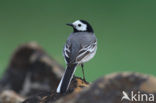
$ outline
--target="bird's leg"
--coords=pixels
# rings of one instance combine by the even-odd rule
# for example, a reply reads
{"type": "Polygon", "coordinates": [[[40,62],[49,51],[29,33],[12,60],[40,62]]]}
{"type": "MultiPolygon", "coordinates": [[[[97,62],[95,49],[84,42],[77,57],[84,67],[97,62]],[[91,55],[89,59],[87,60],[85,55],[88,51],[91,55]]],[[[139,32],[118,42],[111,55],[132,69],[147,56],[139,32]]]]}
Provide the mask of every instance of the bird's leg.
{"type": "Polygon", "coordinates": [[[86,81],[84,71],[84,65],[82,63],[81,65],[83,76],[83,80],[86,81]]]}

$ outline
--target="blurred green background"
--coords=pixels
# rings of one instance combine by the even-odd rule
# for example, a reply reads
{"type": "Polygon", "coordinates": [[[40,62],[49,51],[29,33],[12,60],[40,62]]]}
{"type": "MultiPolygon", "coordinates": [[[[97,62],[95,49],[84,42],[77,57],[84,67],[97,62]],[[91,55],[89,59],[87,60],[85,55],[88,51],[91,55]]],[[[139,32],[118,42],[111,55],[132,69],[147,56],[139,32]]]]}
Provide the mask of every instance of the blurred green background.
{"type": "MultiPolygon", "coordinates": [[[[89,62],[85,64],[85,69],[86,77],[88,81],[92,81],[102,76],[113,72],[128,71],[133,71],[156,75],[156,0],[100,0],[68,0],[64,1],[56,0],[18,0],[20,1],[12,0],[1,0],[0,3],[0,74],[2,74],[7,66],[8,62],[13,51],[19,44],[31,41],[36,41],[53,57],[65,67],[64,60],[62,54],[62,49],[66,40],[68,36],[72,31],[72,28],[65,25],[78,19],[83,19],[89,21],[93,27],[96,35],[98,39],[98,48],[96,56],[89,62]]],[[[82,76],[80,67],[76,70],[76,75],[82,76]]]]}

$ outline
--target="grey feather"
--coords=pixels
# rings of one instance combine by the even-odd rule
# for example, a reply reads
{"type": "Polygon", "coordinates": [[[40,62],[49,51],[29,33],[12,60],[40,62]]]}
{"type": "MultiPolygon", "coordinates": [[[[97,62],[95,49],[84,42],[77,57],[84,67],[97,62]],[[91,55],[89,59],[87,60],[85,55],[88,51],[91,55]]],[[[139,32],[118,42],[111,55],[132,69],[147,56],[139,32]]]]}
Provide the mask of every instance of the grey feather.
{"type": "MultiPolygon", "coordinates": [[[[78,33],[73,33],[69,36],[65,45],[63,53],[65,57],[66,62],[69,63],[75,63],[77,59],[78,55],[79,57],[80,51],[81,53],[83,49],[88,47],[88,46],[92,47],[94,46],[96,41],[96,37],[93,33],[85,32],[76,32],[78,33]]],[[[83,51],[86,52],[88,51],[83,51]]]]}

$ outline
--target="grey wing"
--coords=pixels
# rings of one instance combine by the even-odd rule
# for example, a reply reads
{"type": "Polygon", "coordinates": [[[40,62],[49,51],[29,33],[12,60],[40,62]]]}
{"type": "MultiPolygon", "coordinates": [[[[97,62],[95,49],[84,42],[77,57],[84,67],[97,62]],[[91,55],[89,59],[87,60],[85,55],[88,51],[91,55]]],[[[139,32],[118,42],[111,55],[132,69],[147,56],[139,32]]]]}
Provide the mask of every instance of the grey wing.
{"type": "Polygon", "coordinates": [[[70,62],[70,44],[66,43],[64,47],[63,52],[64,57],[67,64],[70,62]]]}
{"type": "Polygon", "coordinates": [[[81,35],[81,37],[78,37],[80,34],[79,35],[78,34],[76,38],[75,35],[71,35],[67,41],[65,46],[64,47],[63,53],[66,61],[66,63],[80,63],[80,61],[91,53],[95,52],[97,47],[96,48],[97,44],[97,41],[94,35],[93,35],[92,39],[91,37],[88,37],[88,35],[83,35],[83,36],[81,35]]]}
{"type": "Polygon", "coordinates": [[[76,63],[76,58],[79,52],[79,47],[80,47],[78,43],[74,42],[70,43],[72,42],[68,40],[65,45],[64,48],[63,52],[65,60],[67,64],[72,63],[76,63]]]}
{"type": "Polygon", "coordinates": [[[87,45],[81,46],[81,50],[80,48],[79,53],[76,59],[77,62],[81,62],[82,59],[94,52],[96,52],[97,44],[96,40],[92,43],[87,45]]]}

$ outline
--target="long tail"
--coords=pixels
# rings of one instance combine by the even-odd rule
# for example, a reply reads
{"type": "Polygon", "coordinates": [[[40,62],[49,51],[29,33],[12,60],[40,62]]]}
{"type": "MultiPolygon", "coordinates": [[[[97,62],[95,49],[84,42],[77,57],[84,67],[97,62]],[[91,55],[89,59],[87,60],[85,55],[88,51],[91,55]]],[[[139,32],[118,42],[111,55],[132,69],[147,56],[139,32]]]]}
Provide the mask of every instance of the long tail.
{"type": "Polygon", "coordinates": [[[67,67],[67,68],[62,78],[61,79],[61,80],[57,88],[57,91],[55,92],[60,93],[65,93],[67,91],[71,81],[73,77],[73,75],[76,69],[77,64],[69,64],[67,67]]]}

